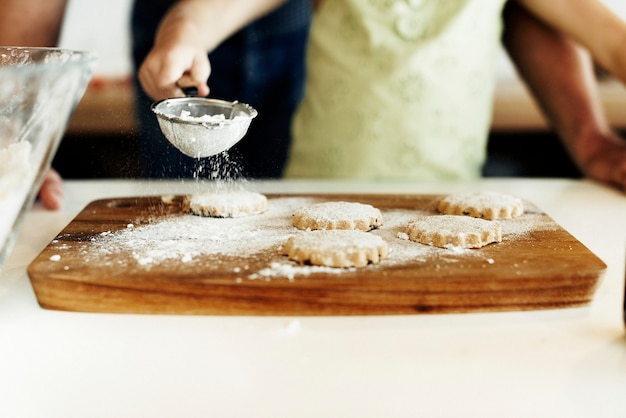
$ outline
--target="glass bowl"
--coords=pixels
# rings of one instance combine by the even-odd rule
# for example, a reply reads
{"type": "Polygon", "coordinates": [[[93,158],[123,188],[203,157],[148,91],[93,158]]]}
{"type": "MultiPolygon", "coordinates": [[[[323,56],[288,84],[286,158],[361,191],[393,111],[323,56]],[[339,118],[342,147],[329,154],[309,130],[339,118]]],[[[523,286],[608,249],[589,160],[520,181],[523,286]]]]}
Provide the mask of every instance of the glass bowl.
{"type": "Polygon", "coordinates": [[[75,108],[82,97],[92,75],[95,57],[92,53],[54,48],[0,47],[0,272],[11,251],[25,216],[35,200],[46,172],[50,167],[53,158],[75,108]]]}

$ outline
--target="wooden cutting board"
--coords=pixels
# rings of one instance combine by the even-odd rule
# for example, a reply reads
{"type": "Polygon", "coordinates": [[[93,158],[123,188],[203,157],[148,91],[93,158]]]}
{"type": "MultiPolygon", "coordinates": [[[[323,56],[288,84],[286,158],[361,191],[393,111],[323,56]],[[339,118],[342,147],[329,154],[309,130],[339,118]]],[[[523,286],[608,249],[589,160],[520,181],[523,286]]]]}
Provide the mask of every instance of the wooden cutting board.
{"type": "Polygon", "coordinates": [[[168,200],[160,196],[99,200],[91,203],[29,264],[28,273],[39,303],[43,308],[73,311],[135,313],[232,315],[367,315],[501,311],[564,308],[584,305],[590,302],[606,265],[581,243],[530,202],[525,202],[525,213],[518,219],[502,221],[503,242],[472,250],[439,249],[401,239],[404,222],[416,213],[437,215],[436,204],[441,195],[318,195],[267,195],[270,209],[262,215],[236,219],[204,218],[182,213],[180,195],[168,200]],[[381,263],[357,269],[333,269],[296,265],[280,253],[280,246],[289,234],[300,232],[291,226],[292,208],[330,199],[372,204],[382,210],[384,225],[376,232],[389,242],[391,253],[381,263]],[[237,241],[229,242],[229,232],[237,241]]]}

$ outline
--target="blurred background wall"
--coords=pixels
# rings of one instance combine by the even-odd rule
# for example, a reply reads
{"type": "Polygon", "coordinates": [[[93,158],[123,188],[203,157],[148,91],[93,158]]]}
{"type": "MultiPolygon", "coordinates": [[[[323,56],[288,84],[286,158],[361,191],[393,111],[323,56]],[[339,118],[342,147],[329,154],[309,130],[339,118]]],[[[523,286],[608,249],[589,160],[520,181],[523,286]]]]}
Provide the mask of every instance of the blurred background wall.
{"type": "Polygon", "coordinates": [[[66,14],[64,27],[60,42],[62,46],[74,49],[90,50],[96,52],[100,58],[97,71],[100,76],[119,77],[127,75],[131,70],[129,36],[129,16],[132,0],[70,0],[66,14]]]}

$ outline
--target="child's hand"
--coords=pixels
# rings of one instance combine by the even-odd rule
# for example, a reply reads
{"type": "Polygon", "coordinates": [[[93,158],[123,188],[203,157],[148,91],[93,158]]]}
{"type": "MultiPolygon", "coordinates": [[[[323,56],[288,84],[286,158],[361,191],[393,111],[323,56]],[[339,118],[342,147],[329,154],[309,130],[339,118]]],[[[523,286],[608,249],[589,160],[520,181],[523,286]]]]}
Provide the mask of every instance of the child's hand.
{"type": "Polygon", "coordinates": [[[39,198],[41,202],[46,209],[55,210],[60,209],[62,205],[64,196],[62,179],[58,173],[53,169],[49,169],[45,176],[39,192],[39,198]]]}
{"type": "Polygon", "coordinates": [[[181,87],[196,87],[198,96],[208,96],[209,90],[206,82],[210,73],[210,65],[206,50],[187,45],[167,44],[153,48],[142,64],[138,74],[141,85],[146,93],[155,100],[159,100],[174,97],[184,97],[181,87]]]}

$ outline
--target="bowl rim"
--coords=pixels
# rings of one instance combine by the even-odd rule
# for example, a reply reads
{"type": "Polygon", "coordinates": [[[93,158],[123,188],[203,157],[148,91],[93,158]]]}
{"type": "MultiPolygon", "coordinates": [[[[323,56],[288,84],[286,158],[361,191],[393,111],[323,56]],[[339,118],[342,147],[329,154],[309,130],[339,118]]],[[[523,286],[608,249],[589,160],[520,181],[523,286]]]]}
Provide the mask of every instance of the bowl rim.
{"type": "Polygon", "coordinates": [[[256,109],[247,104],[236,101],[229,101],[220,99],[201,97],[177,97],[173,98],[167,98],[153,103],[150,107],[151,111],[160,118],[171,122],[194,125],[206,125],[206,122],[195,121],[186,119],[180,116],[164,112],[160,109],[169,103],[182,102],[189,102],[199,104],[204,104],[222,107],[226,109],[233,108],[242,111],[245,115],[238,115],[237,119],[224,119],[219,122],[219,125],[239,123],[250,120],[256,117],[258,113],[256,109]]]}
{"type": "Polygon", "coordinates": [[[18,65],[0,65],[0,73],[18,70],[25,72],[53,71],[63,71],[71,67],[82,67],[86,64],[93,64],[98,58],[97,54],[90,51],[66,48],[50,47],[9,46],[4,45],[0,47],[0,55],[9,51],[40,52],[57,52],[63,54],[67,54],[69,58],[65,61],[54,62],[57,65],[51,66],[47,62],[37,61],[33,61],[22,63],[18,65]]]}

